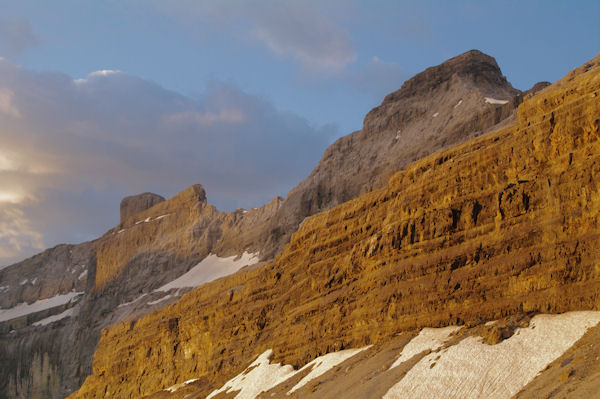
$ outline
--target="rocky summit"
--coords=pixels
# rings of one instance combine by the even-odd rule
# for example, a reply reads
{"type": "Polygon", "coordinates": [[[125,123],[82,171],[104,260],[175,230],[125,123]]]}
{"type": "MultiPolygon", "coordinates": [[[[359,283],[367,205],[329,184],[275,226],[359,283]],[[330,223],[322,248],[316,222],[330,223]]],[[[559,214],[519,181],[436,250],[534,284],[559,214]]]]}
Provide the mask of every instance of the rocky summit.
{"type": "Polygon", "coordinates": [[[93,242],[54,248],[0,271],[0,398],[165,398],[291,397],[310,398],[499,397],[589,397],[600,390],[597,378],[600,322],[600,100],[600,56],[551,85],[542,82],[523,94],[509,84],[493,58],[478,51],[470,51],[412,77],[365,117],[363,129],[335,141],[309,176],[283,198],[276,198],[259,209],[224,212],[207,203],[203,186],[195,185],[167,200],[150,192],[122,200],[120,224],[93,242]]]}

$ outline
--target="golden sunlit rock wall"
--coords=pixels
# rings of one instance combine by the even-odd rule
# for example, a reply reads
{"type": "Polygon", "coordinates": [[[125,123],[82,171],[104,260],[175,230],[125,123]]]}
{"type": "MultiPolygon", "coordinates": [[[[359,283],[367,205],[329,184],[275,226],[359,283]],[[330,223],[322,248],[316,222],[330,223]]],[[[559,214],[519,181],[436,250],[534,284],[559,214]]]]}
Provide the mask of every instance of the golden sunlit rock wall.
{"type": "Polygon", "coordinates": [[[375,191],[307,219],[292,237],[283,254],[264,267],[223,278],[192,291],[175,304],[140,319],[115,325],[104,331],[94,359],[93,374],[72,398],[118,398],[141,397],[192,378],[203,378],[206,394],[245,368],[260,352],[273,347],[276,361],[299,366],[325,352],[381,342],[401,331],[427,326],[481,322],[520,312],[559,312],[600,307],[600,67],[599,57],[531,98],[526,98],[518,112],[518,123],[418,161],[392,177],[387,188],[375,191]]]}

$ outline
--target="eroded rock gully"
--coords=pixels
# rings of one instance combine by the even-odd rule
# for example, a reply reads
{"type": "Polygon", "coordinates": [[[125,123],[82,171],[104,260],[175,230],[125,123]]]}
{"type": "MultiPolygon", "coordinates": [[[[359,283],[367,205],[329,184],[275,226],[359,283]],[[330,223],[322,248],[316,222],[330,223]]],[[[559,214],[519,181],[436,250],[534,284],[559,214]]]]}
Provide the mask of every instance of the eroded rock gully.
{"type": "Polygon", "coordinates": [[[223,278],[192,291],[175,304],[133,322],[123,322],[104,330],[94,358],[93,373],[71,398],[112,397],[144,397],[191,378],[202,378],[203,388],[195,394],[201,397],[244,369],[258,354],[273,347],[276,361],[301,366],[317,356],[335,350],[384,342],[399,332],[424,327],[487,321],[522,312],[561,312],[569,310],[600,309],[600,89],[600,66],[599,57],[528,99],[518,109],[518,121],[505,128],[416,162],[390,179],[388,185],[305,220],[277,260],[264,267],[223,278]]]}

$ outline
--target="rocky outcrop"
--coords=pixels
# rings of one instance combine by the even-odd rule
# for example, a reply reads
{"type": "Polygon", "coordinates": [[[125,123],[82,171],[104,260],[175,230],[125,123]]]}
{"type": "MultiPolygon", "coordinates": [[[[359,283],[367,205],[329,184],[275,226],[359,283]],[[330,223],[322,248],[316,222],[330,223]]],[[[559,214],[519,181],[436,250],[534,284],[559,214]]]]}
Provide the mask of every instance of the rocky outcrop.
{"type": "Polygon", "coordinates": [[[246,211],[222,212],[206,202],[206,194],[201,185],[194,185],[168,200],[136,213],[97,240],[77,245],[62,245],[0,271],[2,310],[24,304],[75,292],[86,292],[75,301],[71,301],[0,322],[0,398],[62,398],[80,386],[86,376],[91,373],[92,357],[100,336],[101,330],[125,318],[135,318],[173,302],[190,288],[186,288],[170,292],[154,292],[155,289],[179,277],[211,252],[220,252],[228,255],[241,254],[256,241],[255,231],[271,219],[278,207],[278,198],[263,207],[246,211]],[[66,311],[71,313],[59,320],[39,325],[50,317],[58,317],[66,311]]]}
{"type": "Polygon", "coordinates": [[[417,161],[392,177],[386,186],[306,219],[283,252],[269,265],[208,283],[184,296],[179,302],[136,321],[117,324],[104,331],[94,358],[93,373],[71,398],[114,397],[142,397],[197,377],[203,381],[194,394],[201,398],[244,370],[258,355],[271,348],[275,349],[273,361],[300,367],[320,355],[345,348],[359,348],[369,344],[383,344],[402,332],[428,326],[473,325],[519,313],[556,312],[600,308],[600,270],[598,266],[600,234],[600,118],[600,58],[595,59],[520,105],[517,120],[486,135],[417,161]]]}
{"type": "Polygon", "coordinates": [[[320,162],[308,177],[288,193],[271,225],[264,235],[265,239],[263,255],[268,258],[281,251],[291,235],[305,218],[316,213],[347,201],[373,189],[383,187],[391,175],[416,160],[442,149],[480,135],[493,126],[510,117],[522,99],[519,91],[513,88],[503,75],[494,59],[476,50],[472,50],[418,74],[404,83],[401,89],[388,95],[381,104],[366,115],[362,129],[339,139],[326,150],[320,162]]]}
{"type": "Polygon", "coordinates": [[[159,203],[165,201],[165,198],[159,195],[149,192],[140,194],[126,197],[121,201],[120,208],[120,223],[124,223],[127,219],[141,212],[146,210],[159,203]]]}
{"type": "Polygon", "coordinates": [[[92,244],[87,243],[76,245],[60,245],[4,269],[0,270],[0,308],[10,308],[20,303],[31,303],[41,299],[49,298],[74,291],[85,291],[88,281],[88,271],[94,262],[92,244]]]}

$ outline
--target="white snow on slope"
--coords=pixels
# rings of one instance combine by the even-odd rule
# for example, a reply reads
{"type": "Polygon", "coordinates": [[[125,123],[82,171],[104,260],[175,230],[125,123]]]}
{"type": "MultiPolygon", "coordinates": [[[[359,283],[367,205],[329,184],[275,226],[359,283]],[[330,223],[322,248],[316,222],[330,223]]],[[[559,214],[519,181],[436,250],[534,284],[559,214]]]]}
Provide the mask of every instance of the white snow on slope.
{"type": "Polygon", "coordinates": [[[20,303],[11,308],[3,309],[0,308],[0,322],[23,316],[29,314],[59,306],[69,303],[75,298],[85,293],[83,292],[71,292],[67,294],[60,295],[50,298],[37,301],[31,304],[24,303],[20,303]]]}
{"type": "Polygon", "coordinates": [[[222,392],[229,392],[240,391],[235,397],[235,399],[252,399],[262,392],[268,390],[286,380],[296,373],[291,365],[287,365],[283,366],[279,363],[275,364],[269,364],[273,352],[269,349],[262,354],[243,372],[227,382],[224,386],[208,395],[206,399],[209,399],[222,392]]]}
{"type": "Polygon", "coordinates": [[[155,290],[157,291],[167,291],[174,288],[196,287],[205,283],[233,273],[237,271],[244,266],[254,264],[258,262],[258,254],[244,252],[236,261],[236,256],[221,258],[213,254],[209,255],[185,274],[165,285],[155,290]]]}
{"type": "Polygon", "coordinates": [[[138,301],[147,295],[148,294],[144,293],[133,300],[129,302],[122,303],[117,306],[117,308],[119,308],[123,307],[128,306],[138,301]]]}
{"type": "Polygon", "coordinates": [[[82,280],[87,274],[88,273],[87,269],[85,270],[78,276],[78,280],[82,280]]]}
{"type": "Polygon", "coordinates": [[[518,329],[513,336],[495,345],[482,344],[480,337],[469,337],[457,344],[439,352],[430,353],[418,363],[395,385],[384,395],[384,399],[409,398],[485,398],[494,399],[511,398],[550,363],[560,356],[584,334],[586,330],[600,322],[600,312],[584,311],[586,312],[573,312],[557,315],[538,315],[533,318],[528,328],[518,329]]]}
{"type": "Polygon", "coordinates": [[[208,399],[222,392],[227,393],[240,391],[235,397],[235,399],[252,399],[257,397],[260,393],[268,390],[291,378],[298,373],[311,369],[309,373],[296,384],[288,393],[288,395],[299,389],[312,380],[324,374],[331,369],[341,363],[362,351],[367,349],[371,346],[368,346],[356,349],[350,349],[337,352],[333,352],[319,357],[310,362],[296,372],[291,365],[270,364],[270,359],[273,353],[271,349],[267,350],[261,355],[241,373],[226,383],[219,389],[212,392],[207,398],[208,399]]]}
{"type": "Polygon", "coordinates": [[[462,104],[463,100],[462,99],[460,100],[459,101],[454,107],[455,108],[462,104]]]}
{"type": "Polygon", "coordinates": [[[503,105],[509,102],[507,101],[509,100],[502,100],[496,99],[489,97],[485,97],[485,102],[491,104],[503,105]]]}
{"type": "Polygon", "coordinates": [[[178,291],[173,294],[165,295],[165,296],[154,301],[147,302],[148,305],[153,305],[161,302],[171,298],[178,295],[178,291]]]}
{"type": "Polygon", "coordinates": [[[41,326],[49,324],[62,319],[68,317],[72,316],[74,312],[74,308],[70,308],[59,314],[48,317],[38,321],[32,324],[34,326],[41,326]]]}
{"type": "Polygon", "coordinates": [[[163,389],[172,393],[185,386],[198,380],[200,379],[198,378],[196,379],[191,379],[179,384],[174,385],[165,389],[163,389]]]}
{"type": "Polygon", "coordinates": [[[454,326],[448,326],[450,327],[438,328],[423,328],[418,335],[411,340],[403,349],[400,355],[394,363],[390,367],[390,369],[395,367],[408,360],[415,355],[427,350],[435,350],[442,346],[444,341],[454,332],[460,329],[462,327],[454,326]]]}
{"type": "Polygon", "coordinates": [[[433,118],[437,117],[439,114],[439,112],[437,112],[433,114],[433,118]]]}
{"type": "Polygon", "coordinates": [[[334,367],[362,351],[367,350],[370,346],[360,348],[344,350],[327,354],[317,358],[307,364],[298,371],[299,372],[312,368],[312,370],[293,387],[288,393],[288,395],[299,389],[314,379],[324,374],[334,367]]]}

